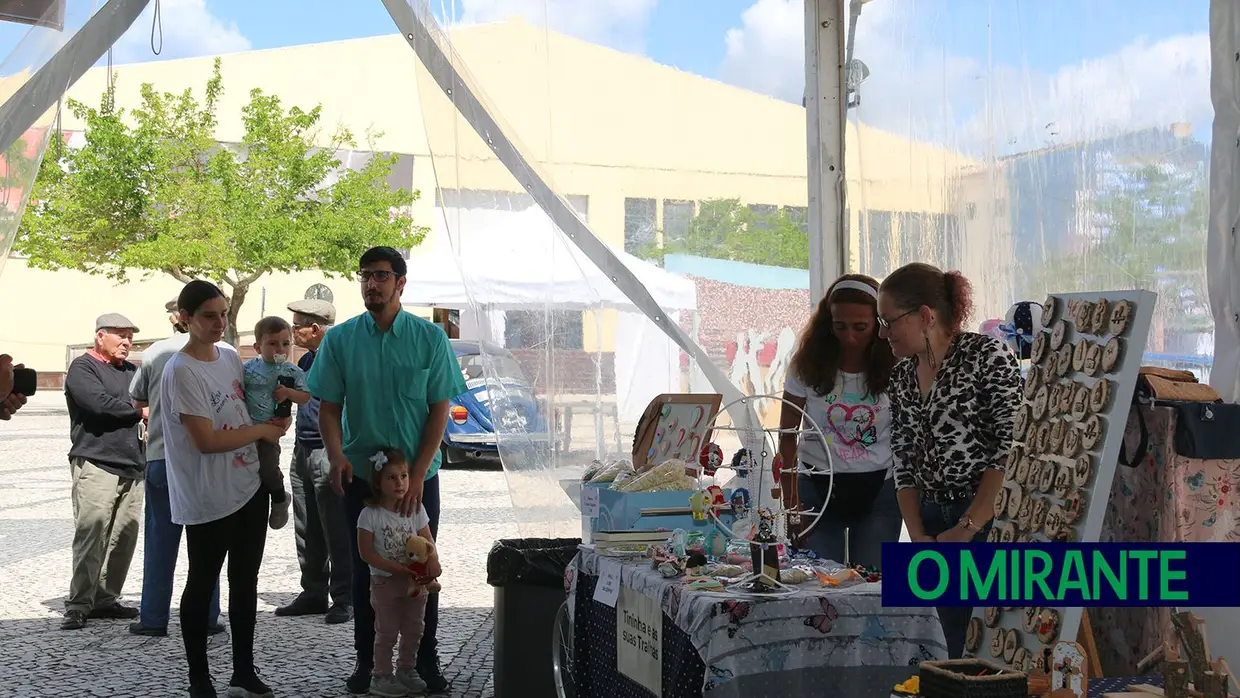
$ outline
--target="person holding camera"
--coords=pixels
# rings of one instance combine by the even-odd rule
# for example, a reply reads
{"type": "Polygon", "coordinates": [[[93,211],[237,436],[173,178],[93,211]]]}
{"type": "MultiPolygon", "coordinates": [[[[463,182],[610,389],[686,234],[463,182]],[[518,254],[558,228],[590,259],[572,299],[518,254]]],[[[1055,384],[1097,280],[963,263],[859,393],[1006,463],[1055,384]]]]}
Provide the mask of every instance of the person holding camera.
{"type": "Polygon", "coordinates": [[[34,370],[25,369],[22,365],[14,365],[11,355],[0,355],[0,396],[5,396],[0,403],[0,420],[9,420],[15,412],[27,402],[27,395],[22,390],[18,377],[25,370],[33,377],[34,370]]]}

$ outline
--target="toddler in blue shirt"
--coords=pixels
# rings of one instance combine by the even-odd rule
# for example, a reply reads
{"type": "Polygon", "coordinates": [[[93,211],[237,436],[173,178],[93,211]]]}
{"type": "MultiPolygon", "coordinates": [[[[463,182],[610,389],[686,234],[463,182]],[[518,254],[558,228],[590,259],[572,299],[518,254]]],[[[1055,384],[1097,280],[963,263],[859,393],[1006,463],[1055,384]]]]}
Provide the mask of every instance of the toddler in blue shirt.
{"type": "MultiPolygon", "coordinates": [[[[293,344],[290,324],[282,318],[273,316],[261,319],[255,327],[255,351],[260,355],[244,363],[244,383],[245,401],[253,424],[263,424],[276,418],[277,409],[284,403],[306,404],[310,399],[304,372],[288,360],[293,344]],[[290,387],[281,383],[280,378],[285,378],[290,387]]],[[[258,448],[260,481],[270,494],[272,502],[269,524],[272,529],[282,528],[287,523],[291,501],[284,487],[284,476],[279,466],[280,445],[261,440],[255,444],[258,448]]]]}

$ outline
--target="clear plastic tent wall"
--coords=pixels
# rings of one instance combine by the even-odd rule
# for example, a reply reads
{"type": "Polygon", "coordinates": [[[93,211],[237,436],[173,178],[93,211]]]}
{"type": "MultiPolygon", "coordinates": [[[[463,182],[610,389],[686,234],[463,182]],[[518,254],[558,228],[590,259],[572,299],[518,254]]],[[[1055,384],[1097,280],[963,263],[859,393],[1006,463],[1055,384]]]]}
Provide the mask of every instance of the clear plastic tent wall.
{"type": "MultiPolygon", "coordinates": [[[[569,238],[581,232],[558,224],[496,155],[496,144],[480,137],[459,108],[462,95],[448,94],[430,71],[419,69],[418,94],[435,183],[435,209],[426,243],[413,255],[404,304],[459,309],[461,338],[478,340],[478,359],[461,357],[470,388],[487,392],[520,533],[525,536],[580,535],[582,520],[575,504],[581,474],[593,459],[630,458],[638,419],[650,401],[661,393],[722,392],[726,401],[742,397],[724,361],[705,369],[683,345],[685,336],[699,341],[705,314],[737,311],[702,288],[698,278],[669,266],[649,245],[655,238],[657,204],[632,213],[657,197],[661,169],[657,149],[633,147],[655,124],[632,122],[640,111],[622,104],[642,86],[608,85],[591,78],[591,70],[632,72],[645,69],[641,58],[624,56],[627,65],[607,66],[611,50],[578,42],[528,18],[441,30],[424,3],[412,3],[433,40],[475,88],[473,94],[549,180],[559,199],[607,245],[617,264],[599,266],[569,238]],[[631,289],[634,280],[657,305],[652,312],[631,289]]],[[[746,437],[758,449],[762,436],[751,427],[746,432],[720,431],[718,439],[731,454],[746,437]]],[[[670,95],[680,91],[676,84],[661,87],[670,95]]],[[[707,347],[722,359],[725,346],[707,347]]],[[[732,425],[734,417],[721,417],[720,425],[732,425]]],[[[736,414],[753,414],[746,404],[736,414]]]]}
{"type": "Polygon", "coordinates": [[[1212,367],[1213,325],[1206,285],[1206,244],[1209,214],[1208,182],[1211,136],[1209,0],[965,3],[942,0],[875,0],[859,6],[853,45],[846,50],[863,78],[848,110],[846,149],[849,268],[880,278],[906,262],[924,261],[963,271],[975,284],[976,310],[968,329],[992,328],[1015,300],[1041,300],[1047,293],[1147,289],[1160,294],[1143,364],[1188,369],[1207,379],[1212,367]]]}
{"type": "MultiPolygon", "coordinates": [[[[91,0],[68,0],[62,14],[52,7],[39,23],[29,25],[0,21],[0,46],[11,46],[9,53],[0,60],[0,105],[21,90],[77,32],[96,11],[98,3],[91,0]]],[[[0,271],[2,271],[14,243],[21,218],[29,199],[44,153],[56,129],[58,110],[54,105],[38,117],[0,156],[0,271]]],[[[67,85],[49,87],[54,95],[60,95],[67,85]]]]}

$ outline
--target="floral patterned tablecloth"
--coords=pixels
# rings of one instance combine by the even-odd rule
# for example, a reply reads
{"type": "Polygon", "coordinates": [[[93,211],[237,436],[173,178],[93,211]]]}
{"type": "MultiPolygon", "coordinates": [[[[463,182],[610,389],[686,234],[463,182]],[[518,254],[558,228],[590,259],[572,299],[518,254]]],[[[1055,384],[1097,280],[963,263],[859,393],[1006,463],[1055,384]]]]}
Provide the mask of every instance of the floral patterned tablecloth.
{"type": "MultiPolygon", "coordinates": [[[[1176,413],[1171,407],[1141,407],[1130,410],[1124,438],[1124,453],[1134,453],[1141,439],[1136,409],[1142,409],[1148,435],[1148,451],[1134,467],[1117,465],[1100,538],[1101,542],[1240,542],[1240,460],[1194,460],[1177,455],[1173,447],[1176,413]]],[[[1145,608],[1126,607],[1094,609],[1089,611],[1104,675],[1125,675],[1135,673],[1137,663],[1167,639],[1173,638],[1169,608],[1145,608]]]]}
{"type": "MultiPolygon", "coordinates": [[[[838,675],[847,683],[866,686],[865,692],[836,691],[835,695],[887,695],[893,682],[909,677],[921,661],[946,658],[945,639],[934,608],[882,607],[880,583],[866,583],[843,589],[822,589],[816,581],[801,585],[795,595],[757,599],[736,594],[688,591],[674,580],[664,578],[644,561],[624,564],[621,575],[622,584],[658,602],[668,620],[685,633],[706,667],[702,692],[720,695],[727,693],[715,690],[748,677],[769,677],[761,683],[763,693],[787,695],[789,676],[803,670],[812,673],[814,683],[838,675]]],[[[602,557],[584,546],[566,572],[565,585],[570,597],[569,609],[579,608],[576,594],[582,574],[591,577],[587,589],[592,593],[602,557]]],[[[747,696],[756,695],[749,687],[742,692],[747,696]]]]}

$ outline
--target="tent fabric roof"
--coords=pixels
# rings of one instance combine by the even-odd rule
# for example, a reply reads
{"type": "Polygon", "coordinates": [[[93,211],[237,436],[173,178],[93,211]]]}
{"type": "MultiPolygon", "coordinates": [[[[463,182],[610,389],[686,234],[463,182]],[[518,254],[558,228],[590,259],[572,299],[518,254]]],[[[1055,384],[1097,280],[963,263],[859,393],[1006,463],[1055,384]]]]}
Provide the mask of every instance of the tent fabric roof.
{"type": "MultiPolygon", "coordinates": [[[[520,211],[438,208],[424,245],[411,258],[407,284],[402,294],[402,304],[463,308],[475,304],[498,309],[529,308],[584,309],[604,307],[633,309],[633,303],[574,245],[570,244],[540,208],[533,207],[520,211]]],[[[625,252],[613,250],[664,309],[689,311],[698,307],[694,281],[671,273],[625,252]]]]}

